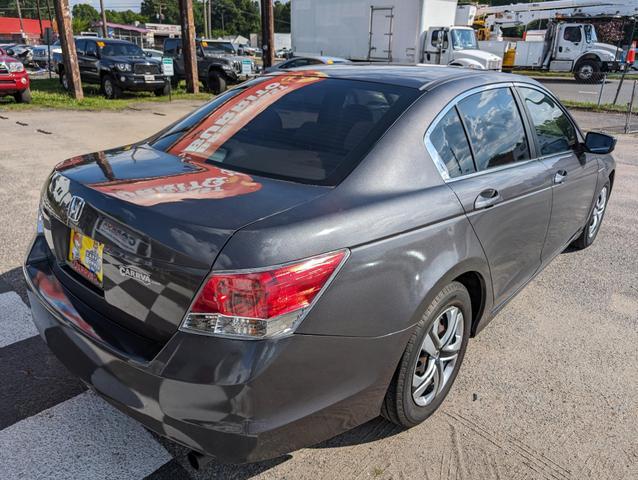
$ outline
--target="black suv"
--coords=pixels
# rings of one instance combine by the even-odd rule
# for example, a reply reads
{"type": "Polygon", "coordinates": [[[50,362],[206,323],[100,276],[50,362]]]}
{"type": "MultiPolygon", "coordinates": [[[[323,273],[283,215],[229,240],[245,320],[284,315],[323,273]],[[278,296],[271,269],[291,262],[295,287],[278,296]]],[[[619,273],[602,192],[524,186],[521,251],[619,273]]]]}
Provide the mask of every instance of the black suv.
{"type": "MultiPolygon", "coordinates": [[[[150,91],[159,96],[168,94],[169,85],[167,79],[162,73],[161,62],[146,56],[141,48],[135,44],[128,41],[90,37],[91,38],[76,38],[75,41],[81,78],[82,82],[99,84],[104,95],[108,98],[118,98],[124,90],[131,91],[150,91]]],[[[68,80],[64,67],[64,63],[60,60],[56,66],[63,88],[68,89],[68,80]]]]}
{"type": "MultiPolygon", "coordinates": [[[[216,94],[220,93],[226,90],[228,84],[234,84],[239,83],[257,74],[255,63],[250,59],[240,56],[231,42],[196,39],[197,63],[199,80],[203,83],[206,89],[216,94]]],[[[164,56],[173,58],[175,75],[171,80],[175,86],[179,80],[185,79],[184,63],[181,39],[175,38],[169,38],[164,41],[164,56]]]]}

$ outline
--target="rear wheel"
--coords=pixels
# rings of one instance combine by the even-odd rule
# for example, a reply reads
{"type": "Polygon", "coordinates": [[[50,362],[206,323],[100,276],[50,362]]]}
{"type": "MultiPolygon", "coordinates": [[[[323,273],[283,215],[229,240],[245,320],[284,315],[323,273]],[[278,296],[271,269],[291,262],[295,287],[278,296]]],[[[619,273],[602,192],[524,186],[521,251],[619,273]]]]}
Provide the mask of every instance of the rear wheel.
{"type": "Polygon", "coordinates": [[[66,72],[62,70],[59,75],[59,80],[61,85],[64,90],[68,91],[69,89],[69,85],[68,78],[66,72]]]}
{"type": "Polygon", "coordinates": [[[601,224],[604,217],[609,196],[610,184],[608,181],[597,195],[595,203],[589,218],[581,234],[571,245],[574,249],[581,250],[590,246],[594,241],[600,229],[601,224]]]}
{"type": "Polygon", "coordinates": [[[31,94],[30,89],[25,89],[24,91],[18,92],[14,95],[15,101],[18,103],[30,103],[32,102],[32,98],[31,94]]]}
{"type": "Polygon", "coordinates": [[[224,76],[219,72],[214,70],[209,73],[207,81],[207,90],[215,94],[219,94],[224,92],[227,88],[226,80],[224,76]]]}
{"type": "Polygon", "coordinates": [[[601,73],[601,66],[599,62],[592,60],[584,60],[578,63],[574,71],[574,76],[577,81],[585,83],[596,83],[600,82],[603,77],[601,73]]]}
{"type": "Polygon", "coordinates": [[[114,78],[110,75],[105,75],[102,79],[102,90],[106,98],[111,99],[116,99],[121,97],[122,91],[116,84],[114,78]]]}
{"type": "Polygon", "coordinates": [[[453,282],[442,290],[428,307],[409,341],[397,370],[387,392],[382,409],[382,415],[395,424],[406,427],[411,427],[427,419],[440,405],[448,393],[456,377],[463,359],[469,337],[471,317],[471,300],[465,287],[457,282],[453,282]]]}

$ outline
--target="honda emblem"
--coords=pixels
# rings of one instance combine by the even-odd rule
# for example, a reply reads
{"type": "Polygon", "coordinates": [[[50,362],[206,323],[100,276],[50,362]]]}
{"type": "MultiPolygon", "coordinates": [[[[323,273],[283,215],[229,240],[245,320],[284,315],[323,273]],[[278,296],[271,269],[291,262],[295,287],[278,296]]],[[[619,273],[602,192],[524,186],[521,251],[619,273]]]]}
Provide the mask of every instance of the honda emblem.
{"type": "Polygon", "coordinates": [[[85,202],[83,198],[77,196],[73,196],[68,206],[67,217],[71,222],[76,223],[79,221],[85,202]]]}

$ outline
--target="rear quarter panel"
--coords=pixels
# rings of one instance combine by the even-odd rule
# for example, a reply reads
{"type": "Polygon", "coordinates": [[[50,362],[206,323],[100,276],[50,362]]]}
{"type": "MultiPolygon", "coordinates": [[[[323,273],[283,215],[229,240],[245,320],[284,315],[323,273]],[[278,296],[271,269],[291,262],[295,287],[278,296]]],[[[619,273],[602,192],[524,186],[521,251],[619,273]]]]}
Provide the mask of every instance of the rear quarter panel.
{"type": "Polygon", "coordinates": [[[425,149],[422,136],[432,119],[455,94],[455,89],[438,95],[427,94],[408,110],[375,146],[352,174],[331,192],[311,202],[250,225],[235,233],[216,260],[213,270],[234,270],[274,265],[348,247],[352,254],[330,286],[324,292],[298,329],[297,333],[376,337],[410,328],[440,289],[459,275],[468,271],[477,271],[486,285],[485,306],[492,306],[489,269],[482,249],[457,197],[441,179],[425,149]]]}

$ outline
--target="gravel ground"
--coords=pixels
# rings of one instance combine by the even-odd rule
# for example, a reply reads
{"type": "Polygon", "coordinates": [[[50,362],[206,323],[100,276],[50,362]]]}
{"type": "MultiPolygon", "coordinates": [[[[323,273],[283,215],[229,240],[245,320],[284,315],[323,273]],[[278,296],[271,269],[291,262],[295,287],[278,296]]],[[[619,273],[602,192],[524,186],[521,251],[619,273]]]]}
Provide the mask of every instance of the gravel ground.
{"type": "MultiPolygon", "coordinates": [[[[264,478],[314,479],[321,478],[468,479],[638,479],[638,350],[638,157],[638,137],[620,135],[615,155],[618,162],[616,182],[603,226],[595,244],[585,251],[561,255],[542,273],[470,344],[459,378],[441,409],[422,425],[404,432],[379,419],[313,448],[304,449],[274,461],[246,466],[211,465],[196,478],[264,478]]],[[[0,279],[23,295],[18,268],[32,234],[40,186],[53,165],[67,157],[141,139],[195,107],[197,102],[175,102],[171,105],[156,104],[122,113],[63,112],[41,111],[0,113],[0,225],[0,279]]],[[[584,129],[596,128],[607,120],[604,114],[574,113],[584,129]]],[[[176,478],[187,473],[187,469],[172,464],[153,478],[176,478]]],[[[181,449],[166,445],[170,452],[180,455],[181,449]]]]}

